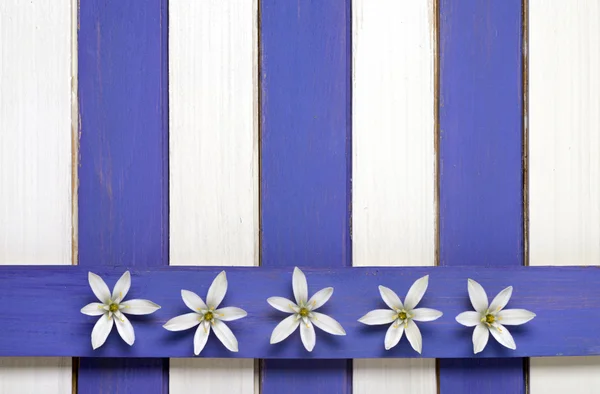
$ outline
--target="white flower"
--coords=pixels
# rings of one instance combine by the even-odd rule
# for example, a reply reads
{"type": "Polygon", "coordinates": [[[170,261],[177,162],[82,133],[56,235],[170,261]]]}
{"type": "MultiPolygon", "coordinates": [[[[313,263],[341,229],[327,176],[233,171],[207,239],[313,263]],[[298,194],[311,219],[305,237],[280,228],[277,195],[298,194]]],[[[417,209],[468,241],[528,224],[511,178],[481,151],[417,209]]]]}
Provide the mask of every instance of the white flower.
{"type": "Polygon", "coordinates": [[[238,352],[238,342],[233,333],[224,322],[236,320],[248,316],[245,311],[236,307],[228,307],[217,309],[220,304],[226,295],[228,284],[225,271],[222,271],[213,281],[208,290],[206,299],[206,303],[196,294],[187,290],[181,290],[182,298],[186,306],[195,312],[178,316],[168,321],[163,327],[170,331],[180,331],[189,329],[199,325],[194,336],[194,354],[199,355],[207,342],[212,327],[212,329],[217,337],[227,349],[233,352],[238,352]]]}
{"type": "Polygon", "coordinates": [[[470,299],[475,311],[469,311],[461,313],[456,317],[456,321],[464,326],[471,327],[475,326],[472,339],[475,354],[481,352],[485,347],[488,341],[490,332],[500,344],[515,351],[516,345],[512,336],[504,325],[521,325],[533,319],[536,315],[528,310],[522,309],[503,309],[511,298],[513,288],[510,286],[501,291],[493,300],[489,307],[487,294],[481,285],[472,279],[468,279],[468,291],[470,299]]]}
{"type": "Polygon", "coordinates": [[[422,337],[419,329],[414,321],[426,322],[435,320],[442,316],[442,312],[434,309],[426,308],[415,308],[426,292],[428,285],[428,276],[424,276],[413,283],[406,296],[404,305],[395,292],[388,288],[383,286],[379,286],[380,294],[383,300],[391,309],[380,309],[371,311],[359,319],[359,322],[369,325],[380,325],[392,323],[388,329],[384,341],[385,349],[389,350],[398,344],[405,331],[407,338],[413,349],[419,353],[422,351],[422,337]]]}
{"type": "Polygon", "coordinates": [[[116,322],[117,330],[122,339],[131,346],[135,340],[134,328],[124,314],[139,315],[151,314],[160,308],[160,306],[150,301],[141,299],[135,299],[124,302],[122,301],[129,291],[131,283],[130,271],[126,271],[116,283],[111,296],[111,294],[108,287],[101,277],[91,272],[88,275],[88,279],[91,289],[101,303],[94,302],[87,305],[81,309],[81,313],[91,316],[101,316],[92,330],[91,339],[93,349],[97,349],[104,344],[113,326],[113,322],[116,322]]]}
{"type": "Polygon", "coordinates": [[[328,333],[335,335],[346,335],[345,331],[337,321],[326,315],[314,311],[326,303],[334,292],[332,287],[325,288],[317,292],[308,300],[308,287],[306,278],[303,272],[295,266],[293,274],[293,291],[296,303],[282,297],[271,297],[267,300],[270,305],[281,312],[291,313],[291,315],[279,323],[274,329],[271,336],[270,343],[273,344],[281,342],[290,335],[300,326],[300,335],[304,346],[309,352],[313,350],[316,342],[316,337],[313,325],[328,333]]]}

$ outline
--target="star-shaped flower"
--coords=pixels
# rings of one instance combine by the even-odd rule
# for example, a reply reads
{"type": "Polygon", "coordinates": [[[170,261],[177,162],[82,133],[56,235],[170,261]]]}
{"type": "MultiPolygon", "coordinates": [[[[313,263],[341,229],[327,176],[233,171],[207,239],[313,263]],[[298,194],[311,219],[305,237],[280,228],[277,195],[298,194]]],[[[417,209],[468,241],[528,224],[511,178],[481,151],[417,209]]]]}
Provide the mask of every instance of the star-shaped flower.
{"type": "Polygon", "coordinates": [[[300,335],[304,346],[309,352],[313,350],[316,342],[316,337],[313,325],[328,333],[335,335],[346,335],[342,326],[334,319],[324,314],[314,311],[326,303],[333,293],[333,287],[324,288],[316,293],[308,300],[308,287],[306,278],[303,272],[295,266],[293,274],[293,291],[296,302],[295,303],[283,297],[271,297],[267,300],[269,304],[277,310],[292,314],[277,325],[274,329],[271,336],[270,343],[273,344],[281,342],[295,331],[300,325],[300,335]]]}
{"type": "Polygon", "coordinates": [[[208,290],[206,299],[206,303],[196,294],[187,290],[181,290],[181,295],[185,305],[194,312],[178,316],[168,321],[163,327],[170,331],[180,331],[189,329],[199,325],[194,336],[194,354],[198,356],[205,346],[212,328],[216,336],[227,349],[233,352],[238,352],[238,342],[234,334],[224,322],[236,320],[248,316],[245,311],[236,307],[226,307],[217,309],[226,295],[228,284],[225,271],[222,271],[213,281],[208,290]]]}
{"type": "Polygon", "coordinates": [[[385,349],[389,350],[398,344],[405,331],[407,338],[413,349],[419,353],[422,351],[422,337],[419,328],[414,321],[425,322],[435,320],[442,316],[442,312],[434,309],[426,308],[415,308],[426,292],[428,285],[428,276],[424,276],[413,283],[406,296],[404,305],[395,292],[388,288],[383,286],[379,286],[380,295],[390,309],[379,309],[371,311],[359,319],[359,322],[369,325],[380,325],[392,323],[388,329],[384,341],[385,349]]]}
{"type": "Polygon", "coordinates": [[[91,272],[88,275],[88,279],[91,289],[100,302],[90,303],[81,309],[81,313],[91,316],[101,316],[92,330],[91,339],[93,349],[97,349],[104,344],[113,326],[116,321],[117,330],[122,339],[131,346],[135,340],[135,335],[133,327],[125,314],[138,315],[144,315],[153,313],[161,307],[150,301],[142,299],[135,299],[123,302],[122,301],[129,291],[131,284],[130,272],[126,271],[120,278],[115,285],[111,294],[108,287],[101,277],[91,272]]]}
{"type": "Polygon", "coordinates": [[[488,341],[490,332],[495,339],[502,345],[515,351],[516,345],[512,336],[504,325],[521,325],[531,320],[536,316],[534,313],[524,309],[503,309],[507,304],[511,297],[513,288],[510,286],[501,291],[493,300],[488,307],[488,297],[483,287],[477,282],[468,278],[468,289],[469,297],[475,311],[467,311],[460,314],[456,317],[456,321],[464,326],[471,327],[475,326],[472,339],[475,354],[481,352],[485,347],[488,341]]]}

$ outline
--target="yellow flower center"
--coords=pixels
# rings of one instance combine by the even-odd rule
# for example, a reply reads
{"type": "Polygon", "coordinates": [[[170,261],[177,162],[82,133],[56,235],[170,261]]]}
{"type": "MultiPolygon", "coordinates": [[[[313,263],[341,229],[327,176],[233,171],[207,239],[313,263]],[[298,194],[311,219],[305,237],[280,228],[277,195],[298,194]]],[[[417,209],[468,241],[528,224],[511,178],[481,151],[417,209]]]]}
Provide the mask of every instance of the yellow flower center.
{"type": "Polygon", "coordinates": [[[210,311],[209,311],[204,314],[204,319],[208,321],[212,321],[214,317],[212,312],[210,311]]]}
{"type": "Polygon", "coordinates": [[[491,314],[487,314],[485,318],[485,322],[489,324],[491,324],[495,322],[496,320],[495,316],[491,314]]]}
{"type": "Polygon", "coordinates": [[[300,309],[299,314],[302,317],[306,317],[310,314],[309,313],[308,309],[303,307],[303,308],[300,309]]]}
{"type": "Polygon", "coordinates": [[[404,319],[405,321],[407,317],[407,313],[403,311],[398,313],[397,318],[403,321],[404,319]]]}
{"type": "Polygon", "coordinates": [[[109,311],[114,313],[119,310],[119,305],[115,303],[111,303],[109,306],[109,311]]]}

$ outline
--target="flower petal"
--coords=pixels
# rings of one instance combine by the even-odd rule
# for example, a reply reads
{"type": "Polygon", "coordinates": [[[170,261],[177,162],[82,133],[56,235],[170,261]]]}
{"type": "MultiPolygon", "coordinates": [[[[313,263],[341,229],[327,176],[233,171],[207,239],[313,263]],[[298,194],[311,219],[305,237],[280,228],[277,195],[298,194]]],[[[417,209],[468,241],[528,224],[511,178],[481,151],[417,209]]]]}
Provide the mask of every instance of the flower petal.
{"type": "Polygon", "coordinates": [[[477,312],[471,311],[467,311],[462,313],[461,313],[457,316],[456,317],[456,321],[462,325],[464,326],[471,327],[476,326],[481,323],[481,314],[477,312]]]}
{"type": "Polygon", "coordinates": [[[98,348],[104,344],[112,328],[114,323],[113,318],[108,316],[108,314],[104,314],[104,315],[100,317],[94,326],[92,331],[91,338],[92,346],[94,350],[98,348]]]}
{"type": "Polygon", "coordinates": [[[485,324],[481,323],[475,327],[472,338],[473,343],[474,347],[474,354],[481,352],[485,347],[488,341],[489,337],[489,332],[488,328],[485,324]]]}
{"type": "Polygon", "coordinates": [[[333,287],[329,287],[320,290],[313,295],[308,301],[308,307],[312,310],[316,310],[327,302],[332,295],[334,290],[333,287]]]}
{"type": "Polygon", "coordinates": [[[88,281],[93,292],[101,303],[107,304],[110,303],[110,299],[111,295],[108,287],[104,281],[101,277],[89,271],[88,276],[88,281]]]}
{"type": "Polygon", "coordinates": [[[313,324],[322,330],[330,334],[335,335],[346,335],[345,331],[339,322],[327,315],[321,313],[315,312],[311,312],[311,320],[313,324]]]}
{"type": "Polygon", "coordinates": [[[360,322],[367,325],[376,325],[387,324],[392,322],[397,319],[397,314],[395,311],[387,309],[379,309],[377,310],[373,310],[369,312],[358,320],[360,322]]]}
{"type": "Polygon", "coordinates": [[[299,312],[299,309],[295,303],[285,298],[281,297],[271,297],[266,300],[271,306],[280,311],[288,313],[295,313],[299,312]]]}
{"type": "Polygon", "coordinates": [[[150,314],[161,308],[160,306],[148,300],[140,299],[133,299],[121,303],[119,306],[123,308],[119,309],[123,313],[134,315],[145,315],[150,314]]]}
{"type": "Polygon", "coordinates": [[[238,352],[238,341],[233,333],[225,323],[220,320],[215,319],[213,323],[212,328],[217,337],[226,348],[232,352],[238,352]]]}
{"type": "Polygon", "coordinates": [[[193,292],[188,290],[181,290],[181,295],[184,302],[186,306],[195,312],[205,312],[208,308],[200,296],[193,292]]]}
{"type": "Polygon", "coordinates": [[[130,272],[126,271],[120,278],[115,285],[113,289],[112,296],[111,298],[114,303],[120,303],[127,294],[130,288],[131,282],[130,272]]]}
{"type": "Polygon", "coordinates": [[[514,350],[516,349],[516,345],[512,336],[508,330],[504,326],[500,324],[494,324],[489,330],[497,341],[502,345],[510,349],[514,350]]]}
{"type": "Polygon", "coordinates": [[[404,309],[404,307],[400,299],[394,291],[384,286],[379,285],[380,294],[383,300],[391,309],[395,310],[399,310],[404,309]]]}
{"type": "Polygon", "coordinates": [[[104,304],[95,302],[89,304],[85,306],[81,309],[81,313],[82,313],[89,316],[98,316],[103,314],[106,312],[104,308],[104,304]]]}
{"type": "Polygon", "coordinates": [[[399,342],[403,334],[404,330],[404,325],[400,323],[393,323],[388,329],[385,336],[385,340],[384,344],[386,351],[396,346],[399,342]]]}
{"type": "Polygon", "coordinates": [[[470,300],[475,310],[481,314],[486,313],[488,308],[488,300],[486,292],[480,284],[472,279],[468,279],[468,292],[470,300]]]}
{"type": "Polygon", "coordinates": [[[534,318],[536,314],[530,311],[523,309],[504,309],[499,312],[496,316],[497,320],[502,322],[500,324],[507,325],[519,325],[524,324],[534,318]]]}
{"type": "Polygon", "coordinates": [[[247,312],[240,308],[234,307],[227,307],[216,310],[215,311],[218,320],[225,321],[231,321],[239,319],[247,316],[247,312]]]}
{"type": "Polygon", "coordinates": [[[186,330],[195,326],[199,324],[202,316],[197,313],[186,313],[188,314],[181,315],[173,318],[166,322],[163,326],[166,329],[170,331],[179,331],[186,330]]]}
{"type": "Polygon", "coordinates": [[[420,354],[422,350],[422,336],[418,327],[415,322],[411,319],[409,319],[406,325],[405,330],[407,338],[413,349],[420,354]]]}
{"type": "Polygon", "coordinates": [[[205,346],[207,342],[209,336],[210,330],[210,323],[206,321],[199,325],[195,333],[194,338],[194,354],[199,355],[205,346]]]}
{"type": "Polygon", "coordinates": [[[513,289],[511,285],[501,291],[498,295],[494,298],[489,307],[489,311],[492,313],[496,313],[503,309],[506,305],[510,299],[512,294],[513,289]]]}
{"type": "Polygon", "coordinates": [[[413,320],[422,322],[433,321],[437,319],[444,314],[440,311],[429,308],[418,308],[414,309],[410,312],[413,320]]]}
{"type": "Polygon", "coordinates": [[[410,288],[407,294],[404,304],[404,308],[407,310],[413,310],[421,300],[425,293],[427,289],[428,285],[428,280],[429,276],[427,275],[423,277],[416,280],[410,288]]]}
{"type": "Polygon", "coordinates": [[[296,302],[297,305],[301,306],[306,304],[308,297],[308,287],[306,278],[303,272],[299,268],[295,267],[293,273],[293,291],[296,302]]]}
{"type": "Polygon", "coordinates": [[[116,311],[115,316],[115,321],[118,333],[121,337],[128,345],[133,346],[135,339],[135,335],[133,327],[127,317],[122,313],[116,311]]]}
{"type": "Polygon", "coordinates": [[[270,340],[270,343],[273,344],[283,341],[285,339],[296,330],[300,323],[300,321],[296,315],[292,315],[281,321],[273,330],[270,340]]]}
{"type": "Polygon", "coordinates": [[[310,320],[303,322],[300,326],[300,333],[302,342],[306,350],[310,352],[312,351],[315,345],[316,341],[316,337],[314,328],[311,321],[310,320]]]}
{"type": "Polygon", "coordinates": [[[207,307],[215,309],[220,305],[227,291],[228,284],[225,271],[222,271],[213,281],[208,291],[207,298],[207,307]]]}

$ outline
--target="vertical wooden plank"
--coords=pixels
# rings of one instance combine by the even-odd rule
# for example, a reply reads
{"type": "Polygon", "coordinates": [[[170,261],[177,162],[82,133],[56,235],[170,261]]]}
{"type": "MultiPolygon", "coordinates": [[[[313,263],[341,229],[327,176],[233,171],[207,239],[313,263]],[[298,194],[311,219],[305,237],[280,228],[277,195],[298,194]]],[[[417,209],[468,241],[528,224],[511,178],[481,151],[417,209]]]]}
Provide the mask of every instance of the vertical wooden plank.
{"type": "MultiPolygon", "coordinates": [[[[351,206],[350,184],[351,154],[350,111],[351,107],[350,76],[351,49],[350,24],[350,0],[340,0],[321,2],[264,0],[260,2],[261,70],[261,264],[267,266],[290,266],[290,280],[293,266],[345,266],[351,264],[350,218],[351,206]]],[[[307,360],[302,361],[264,360],[262,374],[262,390],[263,394],[298,393],[350,393],[351,379],[351,361],[307,360]]],[[[327,333],[317,332],[317,347],[327,333]]],[[[297,343],[287,342],[286,346],[301,345],[297,337],[297,343]]]]}
{"type": "MultiPolygon", "coordinates": [[[[71,264],[72,227],[71,146],[71,0],[60,0],[56,2],[7,0],[0,3],[0,264],[71,264]]],[[[71,391],[71,358],[0,358],[0,393],[65,393],[71,391]]]]}
{"type": "MultiPolygon", "coordinates": [[[[353,28],[353,119],[352,153],[353,205],[352,223],[353,266],[414,265],[435,265],[436,234],[434,124],[435,110],[434,103],[435,21],[433,1],[403,2],[392,0],[354,0],[352,12],[353,28]]],[[[400,386],[403,392],[433,394],[437,392],[435,359],[354,360],[353,389],[354,394],[397,391],[400,386]]]]}
{"type": "MultiPolygon", "coordinates": [[[[583,0],[553,4],[551,8],[544,1],[530,0],[529,9],[529,223],[530,265],[597,265],[600,260],[600,146],[600,78],[597,73],[600,68],[600,4],[592,0],[583,0]]],[[[586,394],[596,393],[600,384],[600,359],[596,357],[542,358],[531,359],[530,384],[532,394],[572,392],[586,394]]]]}
{"type": "MultiPolygon", "coordinates": [[[[523,261],[522,125],[522,4],[520,0],[494,1],[467,0],[459,2],[448,0],[440,0],[440,101],[439,105],[440,149],[440,265],[521,265],[523,261]]],[[[470,360],[444,360],[439,360],[440,390],[441,394],[481,392],[523,393],[525,389],[522,359],[470,360]]],[[[498,283],[497,288],[487,289],[490,294],[499,291],[511,283],[498,283]]],[[[501,346],[491,339],[488,346],[501,346]]]]}
{"type": "MultiPolygon", "coordinates": [[[[215,2],[187,0],[170,3],[169,12],[170,106],[170,265],[255,265],[258,261],[258,118],[255,114],[255,88],[257,84],[257,2],[232,0],[215,2]]],[[[223,360],[191,358],[170,360],[170,394],[195,392],[200,386],[206,392],[254,393],[254,360],[223,360]]]]}
{"type": "MultiPolygon", "coordinates": [[[[166,0],[131,0],[116,2],[89,0],[80,3],[79,66],[80,117],[79,220],[79,264],[91,267],[101,265],[130,267],[168,264],[168,155],[167,22],[166,0]]],[[[78,386],[79,393],[114,392],[162,393],[168,389],[168,360],[156,359],[92,359],[80,359],[78,386]]]]}

